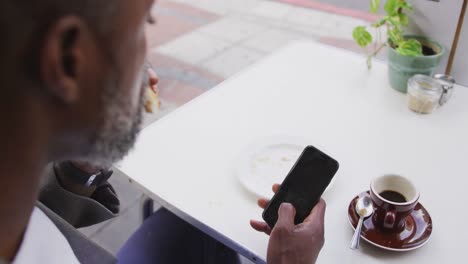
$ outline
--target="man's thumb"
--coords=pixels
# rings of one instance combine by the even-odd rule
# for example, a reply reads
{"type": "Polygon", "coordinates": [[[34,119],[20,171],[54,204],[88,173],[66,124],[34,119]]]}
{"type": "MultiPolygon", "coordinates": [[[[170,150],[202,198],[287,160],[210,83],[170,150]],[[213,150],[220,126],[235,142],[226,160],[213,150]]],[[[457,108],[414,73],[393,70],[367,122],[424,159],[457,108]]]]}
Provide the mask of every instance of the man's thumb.
{"type": "Polygon", "coordinates": [[[278,212],[278,220],[276,225],[278,226],[287,227],[293,227],[294,225],[294,220],[296,212],[296,211],[292,204],[288,203],[284,203],[280,205],[278,212]]]}

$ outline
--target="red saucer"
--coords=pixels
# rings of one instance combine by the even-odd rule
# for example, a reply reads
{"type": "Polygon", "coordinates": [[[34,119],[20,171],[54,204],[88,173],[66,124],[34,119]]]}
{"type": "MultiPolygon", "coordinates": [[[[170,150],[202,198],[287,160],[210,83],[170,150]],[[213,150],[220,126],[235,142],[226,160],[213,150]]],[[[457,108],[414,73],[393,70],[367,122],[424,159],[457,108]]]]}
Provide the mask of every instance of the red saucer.
{"type": "MultiPolygon", "coordinates": [[[[426,209],[419,203],[418,203],[413,211],[406,221],[405,229],[400,232],[392,232],[380,229],[373,224],[372,217],[370,217],[364,220],[360,237],[371,244],[383,249],[394,251],[409,251],[414,250],[423,246],[429,241],[432,233],[432,220],[426,209]]],[[[369,190],[354,198],[351,202],[348,208],[348,218],[351,226],[355,229],[359,220],[359,217],[354,209],[358,198],[369,194],[369,190]]]]}

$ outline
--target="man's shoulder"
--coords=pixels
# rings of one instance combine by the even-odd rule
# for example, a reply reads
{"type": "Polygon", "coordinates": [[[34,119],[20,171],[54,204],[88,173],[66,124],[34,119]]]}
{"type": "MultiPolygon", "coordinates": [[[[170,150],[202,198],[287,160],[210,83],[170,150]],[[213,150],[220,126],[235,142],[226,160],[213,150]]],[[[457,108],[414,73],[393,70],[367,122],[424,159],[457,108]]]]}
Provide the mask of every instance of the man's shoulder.
{"type": "Polygon", "coordinates": [[[78,259],[80,263],[92,264],[97,263],[101,264],[102,263],[117,263],[116,258],[110,253],[89,239],[80,232],[75,228],[65,221],[52,211],[45,206],[39,202],[38,206],[51,221],[53,222],[56,227],[65,238],[72,249],[75,255],[78,259]]]}
{"type": "Polygon", "coordinates": [[[48,263],[52,264],[67,263],[80,263],[75,255],[73,250],[65,237],[49,217],[40,209],[36,207],[32,213],[27,227],[23,236],[23,239],[12,264],[35,263],[48,263]]]}

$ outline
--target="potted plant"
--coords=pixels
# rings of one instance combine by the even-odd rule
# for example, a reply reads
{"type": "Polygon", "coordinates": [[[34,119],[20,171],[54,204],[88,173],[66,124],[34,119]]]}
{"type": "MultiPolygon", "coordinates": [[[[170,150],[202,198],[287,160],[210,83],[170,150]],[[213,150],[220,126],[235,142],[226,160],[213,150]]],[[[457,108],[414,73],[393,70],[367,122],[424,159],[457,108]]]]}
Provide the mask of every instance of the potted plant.
{"type": "MultiPolygon", "coordinates": [[[[374,38],[365,26],[360,26],[356,27],[353,32],[353,37],[359,46],[365,49],[367,56],[367,64],[369,69],[371,68],[372,58],[376,56],[384,47],[388,47],[388,60],[389,78],[391,86],[395,89],[402,92],[406,92],[408,79],[416,74],[432,75],[433,71],[440,64],[445,52],[445,48],[435,41],[423,36],[404,35],[405,28],[409,23],[409,19],[407,13],[413,10],[412,4],[405,0],[387,0],[384,6],[385,15],[369,26],[377,31],[374,38]],[[382,30],[386,30],[386,38],[382,40],[382,30]]],[[[370,0],[370,11],[375,14],[379,13],[381,6],[381,0],[370,0]]]]}

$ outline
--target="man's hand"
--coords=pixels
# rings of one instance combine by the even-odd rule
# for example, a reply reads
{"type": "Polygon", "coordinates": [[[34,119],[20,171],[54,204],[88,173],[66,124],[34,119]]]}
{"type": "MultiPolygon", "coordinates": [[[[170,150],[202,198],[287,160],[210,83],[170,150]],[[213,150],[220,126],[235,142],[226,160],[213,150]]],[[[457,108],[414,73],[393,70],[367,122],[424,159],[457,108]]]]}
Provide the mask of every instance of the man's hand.
{"type": "MultiPolygon", "coordinates": [[[[295,208],[290,204],[285,203],[280,206],[278,213],[278,220],[272,231],[266,223],[252,220],[250,225],[256,230],[270,235],[267,256],[267,260],[268,264],[287,263],[310,264],[315,263],[324,244],[324,219],[326,204],[322,199],[314,208],[309,216],[299,225],[294,225],[295,208]]],[[[264,209],[268,205],[269,201],[261,198],[258,202],[259,206],[264,209]]],[[[275,184],[272,189],[276,193],[280,186],[275,184]]]]}

